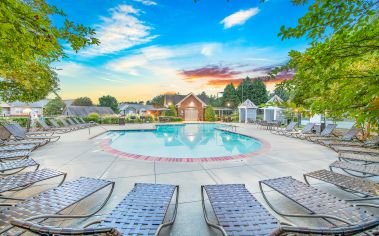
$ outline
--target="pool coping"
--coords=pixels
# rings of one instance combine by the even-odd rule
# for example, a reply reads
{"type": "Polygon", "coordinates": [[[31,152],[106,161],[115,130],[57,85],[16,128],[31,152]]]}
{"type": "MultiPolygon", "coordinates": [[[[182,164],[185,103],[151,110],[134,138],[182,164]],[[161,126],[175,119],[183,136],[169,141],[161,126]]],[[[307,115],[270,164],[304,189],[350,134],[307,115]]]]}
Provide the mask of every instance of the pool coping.
{"type": "MultiPolygon", "coordinates": [[[[165,157],[161,157],[144,155],[128,153],[123,152],[115,149],[110,146],[111,139],[104,139],[100,145],[103,151],[110,153],[114,155],[133,159],[157,162],[175,162],[192,163],[205,162],[224,161],[241,159],[248,158],[254,156],[260,155],[267,152],[271,149],[271,144],[267,140],[260,138],[255,137],[251,135],[244,134],[233,131],[225,130],[221,129],[222,131],[227,132],[233,133],[241,135],[255,139],[261,142],[262,146],[259,150],[243,154],[234,155],[226,156],[213,157],[195,158],[183,158],[165,157]]],[[[140,129],[143,130],[145,129],[140,129]]]]}

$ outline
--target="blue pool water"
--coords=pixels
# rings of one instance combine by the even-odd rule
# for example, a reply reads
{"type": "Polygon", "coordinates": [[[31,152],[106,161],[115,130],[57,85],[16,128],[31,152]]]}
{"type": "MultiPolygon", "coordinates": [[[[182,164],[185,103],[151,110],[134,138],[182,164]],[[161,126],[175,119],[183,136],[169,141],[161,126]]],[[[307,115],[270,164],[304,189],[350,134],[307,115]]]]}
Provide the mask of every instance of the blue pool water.
{"type": "Polygon", "coordinates": [[[157,125],[157,130],[125,131],[110,131],[99,138],[110,138],[110,145],[112,148],[125,153],[157,157],[182,158],[197,158],[218,157],[227,156],[250,153],[260,149],[262,145],[260,141],[246,136],[240,135],[225,131],[217,130],[216,127],[223,127],[219,124],[186,124],[182,125],[157,125]]]}

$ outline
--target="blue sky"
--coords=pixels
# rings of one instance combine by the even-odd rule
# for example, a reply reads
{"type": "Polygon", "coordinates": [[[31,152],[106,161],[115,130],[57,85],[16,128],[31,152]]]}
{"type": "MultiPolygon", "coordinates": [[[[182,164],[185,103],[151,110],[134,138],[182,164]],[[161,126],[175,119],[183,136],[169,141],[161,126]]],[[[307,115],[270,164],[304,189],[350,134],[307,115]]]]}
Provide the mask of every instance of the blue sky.
{"type": "MultiPolygon", "coordinates": [[[[137,0],[119,1],[97,0],[52,0],[51,3],[64,10],[71,20],[94,28],[101,42],[100,46],[92,46],[84,49],[77,54],[67,48],[66,52],[70,57],[56,64],[61,84],[61,95],[65,98],[75,98],[81,96],[89,96],[95,101],[102,95],[113,95],[120,101],[147,100],[160,93],[171,92],[189,93],[205,91],[211,94],[215,94],[231,81],[237,82],[247,76],[253,77],[265,75],[270,67],[287,62],[290,49],[305,50],[307,43],[305,39],[295,39],[282,41],[277,35],[281,25],[294,26],[299,18],[306,12],[306,7],[293,6],[290,1],[280,0],[270,0],[264,3],[257,0],[201,0],[195,3],[191,0],[137,0]]],[[[61,19],[53,18],[54,24],[60,24],[61,19]]],[[[273,86],[268,84],[269,89],[273,86]]]]}

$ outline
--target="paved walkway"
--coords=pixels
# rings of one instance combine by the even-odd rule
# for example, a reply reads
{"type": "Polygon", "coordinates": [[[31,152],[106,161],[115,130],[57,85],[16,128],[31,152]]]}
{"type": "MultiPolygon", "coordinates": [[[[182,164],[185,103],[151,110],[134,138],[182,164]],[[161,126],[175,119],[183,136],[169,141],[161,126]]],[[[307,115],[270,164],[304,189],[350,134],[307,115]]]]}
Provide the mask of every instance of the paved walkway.
{"type": "MultiPolygon", "coordinates": [[[[259,191],[258,181],[264,179],[283,176],[292,176],[302,181],[302,173],[325,168],[336,159],[336,153],[328,148],[305,141],[274,135],[266,130],[260,130],[250,125],[240,124],[236,131],[269,141],[271,148],[265,153],[245,159],[218,162],[196,163],[179,163],[153,162],[129,159],[124,157],[118,157],[101,150],[99,139],[88,139],[105,131],[103,127],[92,128],[90,135],[87,129],[64,134],[57,143],[50,144],[33,152],[31,157],[40,163],[42,167],[57,169],[68,173],[67,180],[71,180],[84,176],[99,178],[105,178],[116,182],[116,188],[108,205],[99,213],[98,218],[110,211],[132,188],[134,183],[139,182],[180,184],[180,203],[176,223],[170,228],[163,230],[161,235],[175,235],[186,236],[199,235],[203,236],[212,235],[220,235],[218,231],[207,227],[203,218],[201,204],[200,185],[207,184],[243,183],[262,203],[264,203],[259,191]]],[[[95,207],[106,195],[103,191],[69,210],[73,213],[80,213],[87,212],[95,207]]],[[[273,199],[277,206],[281,209],[289,209],[293,212],[302,212],[287,200],[271,192],[268,196],[273,199]]],[[[19,196],[28,196],[53,186],[59,180],[52,180],[47,183],[34,186],[28,190],[15,194],[19,196]]],[[[340,196],[350,196],[329,185],[315,182],[321,188],[331,191],[340,196]]],[[[140,125],[133,124],[122,127],[127,129],[144,128],[152,127],[152,125],[140,125]]],[[[105,126],[106,129],[119,129],[121,126],[105,126]]],[[[69,220],[64,225],[72,224],[69,220]]],[[[85,222],[75,222],[81,225],[85,222]]],[[[92,221],[97,217],[85,221],[92,221]]]]}

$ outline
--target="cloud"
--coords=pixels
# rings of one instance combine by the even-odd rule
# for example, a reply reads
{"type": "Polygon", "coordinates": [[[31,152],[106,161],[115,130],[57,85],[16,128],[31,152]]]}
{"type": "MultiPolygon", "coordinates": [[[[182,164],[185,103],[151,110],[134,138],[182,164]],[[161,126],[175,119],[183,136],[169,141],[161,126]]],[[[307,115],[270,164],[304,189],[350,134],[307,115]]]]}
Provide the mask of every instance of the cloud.
{"type": "Polygon", "coordinates": [[[217,79],[209,80],[207,81],[207,85],[217,87],[224,87],[229,84],[232,83],[233,83],[234,86],[238,86],[242,81],[244,79],[240,78],[238,79],[217,79]]]}
{"type": "Polygon", "coordinates": [[[153,1],[149,0],[133,0],[136,2],[142,3],[144,5],[150,6],[157,5],[157,3],[153,1]]]}
{"type": "Polygon", "coordinates": [[[159,35],[152,35],[151,32],[154,29],[138,18],[140,11],[129,5],[123,4],[109,10],[111,13],[111,17],[101,17],[102,23],[96,26],[95,27],[97,33],[96,36],[100,41],[100,46],[92,46],[81,53],[82,55],[89,56],[94,56],[115,53],[122,50],[130,48],[134,46],[143,44],[151,41],[159,35]]]}
{"type": "Polygon", "coordinates": [[[252,8],[245,10],[241,10],[228,16],[223,19],[220,23],[224,25],[224,29],[227,29],[237,25],[242,25],[249,19],[259,13],[259,8],[255,7],[257,8],[252,8]]]}
{"type": "Polygon", "coordinates": [[[240,72],[232,70],[232,69],[226,66],[210,65],[204,67],[196,69],[190,70],[184,70],[178,73],[184,77],[184,80],[194,80],[204,78],[232,78],[236,75],[240,75],[240,72]]]}

